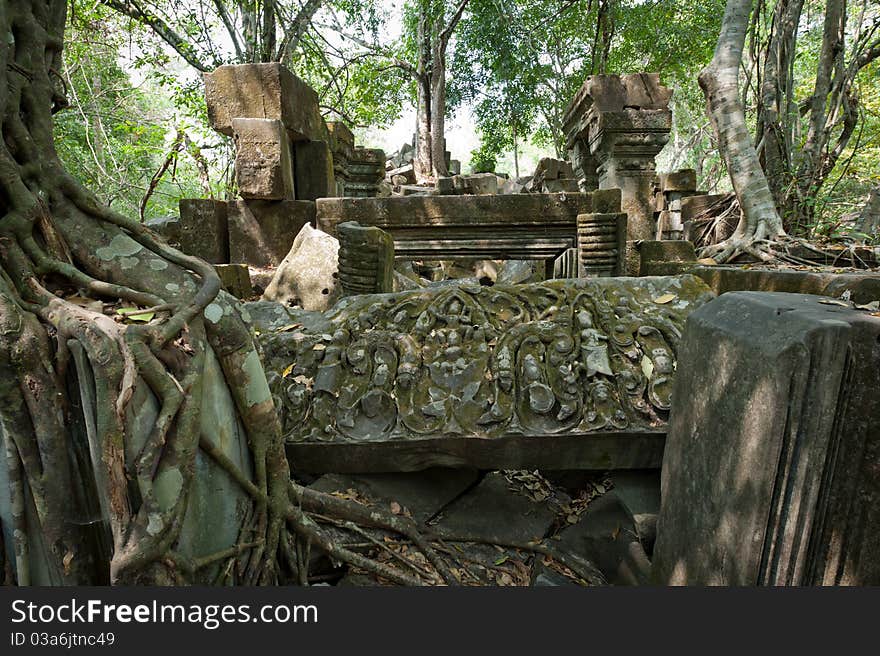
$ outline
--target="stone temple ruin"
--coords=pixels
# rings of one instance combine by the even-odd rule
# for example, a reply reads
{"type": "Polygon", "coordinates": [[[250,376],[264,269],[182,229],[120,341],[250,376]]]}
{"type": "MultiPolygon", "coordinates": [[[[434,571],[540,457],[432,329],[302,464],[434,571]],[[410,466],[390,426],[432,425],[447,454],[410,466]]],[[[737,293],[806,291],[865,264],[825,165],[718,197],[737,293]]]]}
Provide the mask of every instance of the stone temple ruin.
{"type": "MultiPolygon", "coordinates": [[[[240,297],[260,342],[293,467],[319,490],[347,492],[380,504],[402,507],[418,521],[490,535],[508,545],[553,536],[562,550],[595,565],[595,584],[879,584],[880,574],[880,275],[860,272],[831,273],[699,265],[694,254],[691,220],[720,199],[698,191],[694,171],[656,172],[655,158],[670,137],[670,92],[655,74],[589,77],[564,113],[570,162],[543,159],[531,179],[514,181],[494,174],[440,178],[434,187],[415,186],[407,147],[392,155],[356,146],[348,126],[323,122],[314,91],[279,64],[224,66],[204,77],[212,127],[235,139],[237,200],[181,200],[179,220],[153,225],[185,251],[215,263],[228,292],[240,297]]],[[[528,580],[535,585],[568,584],[573,579],[535,560],[528,580]]],[[[370,584],[351,575],[346,582],[370,584]]]]}

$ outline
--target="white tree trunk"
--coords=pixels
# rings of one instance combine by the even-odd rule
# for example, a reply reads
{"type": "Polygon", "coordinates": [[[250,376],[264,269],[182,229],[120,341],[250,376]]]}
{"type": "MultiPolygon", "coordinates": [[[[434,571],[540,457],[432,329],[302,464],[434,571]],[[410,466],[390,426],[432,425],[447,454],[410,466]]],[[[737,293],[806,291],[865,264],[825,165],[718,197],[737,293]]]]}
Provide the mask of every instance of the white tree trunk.
{"type": "Polygon", "coordinates": [[[723,260],[735,254],[741,245],[786,236],[766,178],[747,127],[738,87],[739,72],[752,4],[752,0],[728,0],[718,41],[712,61],[699,75],[699,82],[707,99],[709,115],[715,131],[721,153],[742,211],[742,217],[730,244],[719,249],[724,256],[717,259],[723,260]]]}
{"type": "Polygon", "coordinates": [[[432,159],[431,108],[430,85],[419,81],[418,88],[417,117],[416,150],[413,162],[415,176],[418,182],[424,182],[432,177],[432,159]]]}
{"type": "Polygon", "coordinates": [[[432,60],[431,83],[431,106],[432,170],[435,177],[444,177],[448,175],[445,159],[445,120],[446,104],[445,100],[446,70],[445,55],[438,40],[435,40],[432,60]]]}

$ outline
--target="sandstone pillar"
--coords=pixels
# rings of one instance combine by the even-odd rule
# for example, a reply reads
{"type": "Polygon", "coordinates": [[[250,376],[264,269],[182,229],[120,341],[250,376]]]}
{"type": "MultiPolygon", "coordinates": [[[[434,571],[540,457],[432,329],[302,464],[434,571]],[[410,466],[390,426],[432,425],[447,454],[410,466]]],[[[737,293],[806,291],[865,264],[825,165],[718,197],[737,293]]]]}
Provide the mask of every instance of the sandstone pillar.
{"type": "Polygon", "coordinates": [[[567,147],[582,189],[589,190],[595,185],[600,189],[620,188],[622,193],[622,209],[628,214],[628,240],[652,239],[656,233],[654,218],[653,185],[655,174],[655,157],[668,141],[671,124],[671,112],[668,108],[671,90],[661,85],[658,74],[634,74],[625,76],[607,75],[588,77],[569,105],[564,116],[567,147]]]}

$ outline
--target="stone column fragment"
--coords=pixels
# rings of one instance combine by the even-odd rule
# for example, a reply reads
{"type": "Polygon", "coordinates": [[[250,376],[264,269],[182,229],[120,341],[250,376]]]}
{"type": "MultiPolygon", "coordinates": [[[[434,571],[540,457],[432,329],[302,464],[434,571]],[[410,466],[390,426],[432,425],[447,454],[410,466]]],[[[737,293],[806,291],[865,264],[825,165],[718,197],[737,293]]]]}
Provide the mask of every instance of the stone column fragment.
{"type": "Polygon", "coordinates": [[[578,277],[601,276],[616,276],[625,275],[625,263],[627,214],[622,213],[593,213],[577,215],[578,247],[578,277]]]}
{"type": "Polygon", "coordinates": [[[655,157],[668,141],[671,124],[671,113],[668,106],[672,91],[659,83],[659,74],[640,73],[626,76],[604,75],[588,77],[567,108],[563,119],[567,148],[582,190],[619,188],[622,192],[622,207],[628,216],[628,237],[632,240],[653,238],[655,231],[653,199],[653,181],[655,173],[655,157]]]}
{"type": "Polygon", "coordinates": [[[653,567],[658,584],[733,585],[880,585],[880,376],[880,318],[824,297],[798,294],[731,291],[695,311],[688,319],[680,346],[662,471],[661,506],[653,567]]]}
{"type": "Polygon", "coordinates": [[[343,295],[347,296],[368,293],[388,293],[393,291],[394,242],[390,234],[380,229],[370,226],[362,226],[355,222],[344,222],[336,226],[339,243],[339,256],[338,273],[343,295]]]}

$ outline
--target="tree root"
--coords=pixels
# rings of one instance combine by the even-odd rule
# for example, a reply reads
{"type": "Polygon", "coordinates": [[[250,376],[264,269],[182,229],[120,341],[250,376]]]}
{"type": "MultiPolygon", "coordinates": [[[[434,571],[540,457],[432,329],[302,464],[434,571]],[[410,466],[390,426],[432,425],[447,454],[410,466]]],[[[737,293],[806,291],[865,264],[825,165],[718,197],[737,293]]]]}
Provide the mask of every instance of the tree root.
{"type": "Polygon", "coordinates": [[[815,266],[816,263],[793,254],[795,248],[807,249],[830,259],[834,255],[817,247],[804,239],[781,235],[771,238],[758,235],[745,236],[735,233],[733,236],[716,244],[702,248],[697,252],[700,258],[712,259],[718,264],[730,263],[741,256],[750,256],[763,263],[784,263],[798,265],[815,266]]]}

